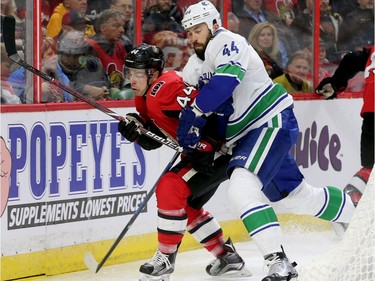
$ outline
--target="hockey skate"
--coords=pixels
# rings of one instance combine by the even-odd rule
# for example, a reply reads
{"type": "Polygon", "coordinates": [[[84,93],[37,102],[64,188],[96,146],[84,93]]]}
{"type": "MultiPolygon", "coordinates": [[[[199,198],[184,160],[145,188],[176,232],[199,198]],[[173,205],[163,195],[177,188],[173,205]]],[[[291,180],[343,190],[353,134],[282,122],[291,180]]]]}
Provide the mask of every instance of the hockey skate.
{"type": "MultiPolygon", "coordinates": [[[[352,202],[355,207],[357,207],[358,204],[360,199],[361,199],[362,195],[361,191],[354,186],[350,184],[348,184],[344,189],[343,191],[350,196],[352,202]]],[[[333,222],[332,225],[332,227],[335,233],[339,238],[343,238],[347,229],[349,225],[348,223],[337,222],[333,222]]]]}
{"type": "Polygon", "coordinates": [[[146,281],[150,280],[155,281],[170,281],[169,276],[174,270],[175,262],[177,251],[173,253],[169,254],[164,254],[158,250],[151,261],[147,262],[140,267],[140,271],[142,274],[139,281],[146,281]]]}
{"type": "Polygon", "coordinates": [[[250,271],[245,268],[245,263],[236,251],[232,242],[230,238],[225,242],[224,247],[225,252],[219,256],[214,260],[206,267],[206,271],[209,275],[214,276],[219,276],[224,275],[227,277],[233,277],[237,278],[242,277],[248,277],[252,275],[250,271]]]}
{"type": "Polygon", "coordinates": [[[361,191],[354,186],[350,184],[349,184],[344,188],[344,192],[349,195],[355,207],[357,207],[358,204],[360,199],[361,199],[362,195],[361,191]]]}
{"type": "Polygon", "coordinates": [[[298,274],[294,267],[297,265],[295,262],[291,263],[290,262],[283,251],[268,255],[265,259],[265,263],[269,269],[268,276],[264,277],[261,281],[297,281],[298,274]]]}

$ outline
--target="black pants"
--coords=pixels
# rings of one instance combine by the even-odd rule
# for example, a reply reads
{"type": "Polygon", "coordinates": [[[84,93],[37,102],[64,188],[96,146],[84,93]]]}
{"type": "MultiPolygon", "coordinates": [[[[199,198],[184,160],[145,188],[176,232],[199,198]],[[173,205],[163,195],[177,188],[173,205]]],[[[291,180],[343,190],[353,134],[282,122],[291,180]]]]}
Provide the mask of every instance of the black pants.
{"type": "MultiPolygon", "coordinates": [[[[192,193],[192,196],[188,198],[188,205],[195,209],[200,209],[203,205],[207,203],[214,194],[221,183],[228,179],[226,171],[231,155],[222,155],[214,161],[214,172],[212,176],[208,176],[199,172],[189,179],[187,182],[192,193]]],[[[180,170],[188,165],[192,166],[189,158],[185,158],[174,167],[171,171],[176,173],[180,170]]]]}

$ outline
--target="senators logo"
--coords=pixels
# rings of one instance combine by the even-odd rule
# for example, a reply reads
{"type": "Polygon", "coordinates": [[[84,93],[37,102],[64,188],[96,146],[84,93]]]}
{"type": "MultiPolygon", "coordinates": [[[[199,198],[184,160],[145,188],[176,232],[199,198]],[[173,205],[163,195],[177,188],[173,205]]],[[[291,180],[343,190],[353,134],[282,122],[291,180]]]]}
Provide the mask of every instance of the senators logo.
{"type": "Polygon", "coordinates": [[[156,96],[157,93],[160,89],[165,83],[164,81],[162,81],[158,82],[155,86],[154,85],[150,93],[151,96],[156,96]]]}

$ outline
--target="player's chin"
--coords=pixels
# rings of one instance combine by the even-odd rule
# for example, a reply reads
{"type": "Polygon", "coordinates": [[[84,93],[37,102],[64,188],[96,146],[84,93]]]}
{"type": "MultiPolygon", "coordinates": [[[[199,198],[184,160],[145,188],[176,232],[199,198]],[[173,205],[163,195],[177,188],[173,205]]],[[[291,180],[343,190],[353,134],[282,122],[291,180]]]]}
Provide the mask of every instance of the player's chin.
{"type": "Polygon", "coordinates": [[[143,91],[136,89],[132,89],[134,93],[135,96],[143,96],[144,95],[144,91],[143,91]]]}

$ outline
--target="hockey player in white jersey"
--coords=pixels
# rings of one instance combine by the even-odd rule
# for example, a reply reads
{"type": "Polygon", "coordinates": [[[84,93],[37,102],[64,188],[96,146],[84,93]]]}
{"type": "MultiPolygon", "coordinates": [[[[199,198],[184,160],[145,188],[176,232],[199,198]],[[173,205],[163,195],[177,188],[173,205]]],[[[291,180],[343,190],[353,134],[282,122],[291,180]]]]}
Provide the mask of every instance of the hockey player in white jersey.
{"type": "Polygon", "coordinates": [[[200,137],[200,133],[205,122],[205,118],[213,112],[221,112],[232,105],[234,110],[226,126],[226,140],[228,146],[233,146],[233,154],[227,170],[229,176],[228,197],[250,235],[263,255],[268,269],[268,274],[261,281],[296,280],[298,274],[295,268],[295,263],[291,263],[285,254],[282,246],[281,229],[275,211],[282,210],[290,213],[311,215],[328,221],[349,223],[355,209],[349,197],[339,189],[331,186],[321,187],[313,187],[306,182],[289,151],[296,142],[299,130],[293,111],[293,99],[281,85],[273,83],[269,77],[259,56],[243,37],[227,30],[221,26],[220,14],[209,1],[202,1],[191,6],[186,10],[182,23],[194,48],[196,54],[192,57],[186,68],[202,66],[198,76],[185,71],[186,79],[191,83],[200,84],[200,92],[192,105],[181,112],[177,135],[179,144],[187,149],[194,148],[200,137]]]}

